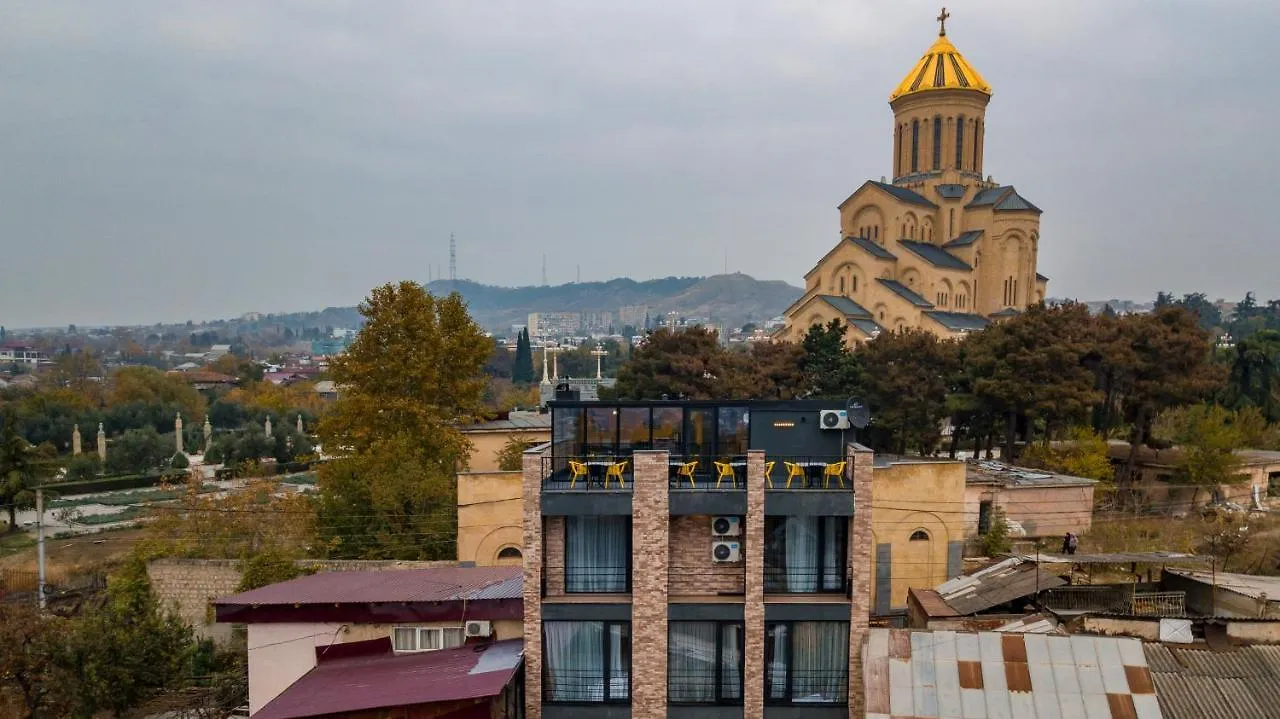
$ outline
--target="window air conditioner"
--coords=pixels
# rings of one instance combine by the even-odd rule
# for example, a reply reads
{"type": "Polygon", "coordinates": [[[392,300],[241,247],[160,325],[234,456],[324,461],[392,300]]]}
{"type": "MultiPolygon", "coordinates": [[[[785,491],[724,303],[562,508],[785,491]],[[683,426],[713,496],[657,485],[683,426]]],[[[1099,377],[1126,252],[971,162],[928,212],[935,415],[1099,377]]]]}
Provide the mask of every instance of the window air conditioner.
{"type": "Polygon", "coordinates": [[[716,516],[712,518],[711,530],[712,536],[741,536],[742,532],[741,522],[741,518],[736,516],[716,516]]]}
{"type": "Polygon", "coordinates": [[[735,563],[741,561],[741,543],[734,541],[714,541],[712,547],[712,558],[714,563],[735,563]]]}

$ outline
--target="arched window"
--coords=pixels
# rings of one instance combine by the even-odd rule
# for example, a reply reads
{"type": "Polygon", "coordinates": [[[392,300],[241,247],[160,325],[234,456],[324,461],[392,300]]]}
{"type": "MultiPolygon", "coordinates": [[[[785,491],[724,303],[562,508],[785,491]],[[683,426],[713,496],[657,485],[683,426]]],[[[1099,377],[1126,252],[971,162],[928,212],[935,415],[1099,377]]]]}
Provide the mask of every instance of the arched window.
{"type": "Polygon", "coordinates": [[[873,232],[873,239],[879,239],[878,234],[878,225],[872,228],[873,232]]]}
{"type": "Polygon", "coordinates": [[[964,127],[965,119],[963,115],[957,116],[956,127],[955,158],[955,167],[962,170],[964,135],[964,127]]]}
{"type": "Polygon", "coordinates": [[[975,128],[973,134],[973,146],[972,169],[976,172],[980,172],[979,157],[979,146],[981,131],[981,123],[975,120],[975,128]]]}
{"type": "Polygon", "coordinates": [[[858,279],[855,273],[851,278],[852,291],[856,293],[858,289],[858,279]]]}
{"type": "Polygon", "coordinates": [[[954,208],[951,208],[949,212],[949,222],[948,237],[955,237],[956,235],[954,226],[955,210],[954,208]]]}
{"type": "Polygon", "coordinates": [[[901,174],[902,152],[902,137],[904,129],[904,126],[898,126],[895,139],[896,141],[896,152],[895,157],[897,165],[896,169],[898,170],[899,175],[901,174]]]}
{"type": "Polygon", "coordinates": [[[920,529],[916,529],[910,536],[909,541],[930,541],[930,537],[926,530],[920,529]]]}
{"type": "Polygon", "coordinates": [[[910,171],[914,173],[918,171],[919,161],[919,120],[912,120],[912,127],[911,152],[910,171]]]}
{"type": "Polygon", "coordinates": [[[839,279],[839,292],[842,296],[845,292],[845,280],[842,275],[839,279]]]}
{"type": "Polygon", "coordinates": [[[520,559],[523,557],[520,549],[511,545],[500,550],[497,556],[498,559],[520,559]]]}
{"type": "Polygon", "coordinates": [[[941,116],[935,116],[933,119],[933,170],[941,170],[942,148],[942,132],[943,126],[941,116]]]}

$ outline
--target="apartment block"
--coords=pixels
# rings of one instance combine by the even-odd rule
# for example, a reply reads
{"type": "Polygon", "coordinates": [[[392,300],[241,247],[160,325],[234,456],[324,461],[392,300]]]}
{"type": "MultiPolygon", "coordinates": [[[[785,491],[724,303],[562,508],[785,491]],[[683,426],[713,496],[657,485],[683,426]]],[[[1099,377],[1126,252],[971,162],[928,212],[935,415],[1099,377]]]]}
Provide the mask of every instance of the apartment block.
{"type": "Polygon", "coordinates": [[[531,337],[549,338],[554,339],[578,334],[582,327],[582,314],[575,312],[537,312],[528,314],[527,327],[531,337]]]}
{"type": "Polygon", "coordinates": [[[552,442],[525,454],[523,467],[524,579],[526,716],[549,719],[574,717],[825,718],[862,716],[861,648],[870,608],[872,452],[857,444],[838,401],[776,402],[552,402],[552,442]]]}
{"type": "Polygon", "coordinates": [[[628,326],[640,329],[645,329],[649,318],[649,309],[647,305],[632,305],[621,307],[618,311],[618,318],[619,328],[628,326]]]}

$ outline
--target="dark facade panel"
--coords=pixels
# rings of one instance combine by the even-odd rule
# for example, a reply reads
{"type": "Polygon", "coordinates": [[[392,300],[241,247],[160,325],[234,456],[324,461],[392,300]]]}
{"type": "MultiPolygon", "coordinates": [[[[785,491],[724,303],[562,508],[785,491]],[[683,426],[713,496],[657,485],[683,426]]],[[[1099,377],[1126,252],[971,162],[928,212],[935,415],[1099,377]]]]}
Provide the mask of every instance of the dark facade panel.
{"type": "Polygon", "coordinates": [[[541,512],[543,516],[631,516],[632,497],[630,492],[591,491],[593,492],[544,492],[541,496],[541,512]]]}
{"type": "Polygon", "coordinates": [[[743,719],[744,715],[743,707],[739,706],[681,706],[669,705],[667,715],[668,719],[743,719]]]}
{"type": "Polygon", "coordinates": [[[847,719],[850,710],[844,706],[766,706],[764,712],[764,719],[847,719]]]}
{"type": "Polygon", "coordinates": [[[765,603],[765,621],[849,621],[851,616],[851,609],[848,603],[765,603]]]}
{"type": "Polygon", "coordinates": [[[854,516],[853,490],[791,490],[779,489],[765,491],[765,511],[767,515],[788,516],[854,516]]]}
{"type": "Polygon", "coordinates": [[[669,513],[673,516],[707,515],[711,516],[726,515],[742,516],[746,514],[746,491],[684,490],[677,490],[670,491],[669,500],[669,513]]]}
{"type": "Polygon", "coordinates": [[[963,551],[965,542],[962,540],[948,542],[947,567],[947,578],[950,579],[958,576],[963,573],[963,551]]]}
{"type": "Polygon", "coordinates": [[[876,566],[874,594],[874,607],[875,613],[880,615],[887,614],[891,609],[892,581],[892,545],[888,543],[876,544],[875,550],[876,554],[876,566]]]}
{"type": "Polygon", "coordinates": [[[542,607],[542,621],[630,621],[632,614],[632,608],[630,603],[594,603],[590,604],[580,603],[557,603],[543,599],[542,607]]]}
{"type": "Polygon", "coordinates": [[[673,603],[668,606],[668,621],[744,621],[744,604],[718,603],[705,604],[687,603],[673,603]]]}
{"type": "Polygon", "coordinates": [[[542,710],[543,719],[630,719],[632,713],[630,706],[611,705],[557,705],[544,703],[542,710]]]}

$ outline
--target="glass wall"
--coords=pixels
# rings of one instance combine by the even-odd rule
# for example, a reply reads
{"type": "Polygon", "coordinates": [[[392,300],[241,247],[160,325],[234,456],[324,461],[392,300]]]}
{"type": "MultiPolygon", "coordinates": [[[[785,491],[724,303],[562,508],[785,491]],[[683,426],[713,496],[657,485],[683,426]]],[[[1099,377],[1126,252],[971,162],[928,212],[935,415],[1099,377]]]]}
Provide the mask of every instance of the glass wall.
{"type": "Polygon", "coordinates": [[[686,413],[686,422],[684,454],[688,456],[702,458],[708,462],[715,456],[715,408],[687,408],[686,413]]]}
{"type": "Polygon", "coordinates": [[[651,448],[651,434],[650,407],[621,407],[619,411],[619,447],[620,453],[626,454],[636,450],[644,450],[651,448]]]}
{"type": "Polygon", "coordinates": [[[586,424],[584,454],[614,454],[616,449],[618,421],[618,408],[609,406],[603,407],[587,407],[586,412],[586,424]]]}
{"type": "Polygon", "coordinates": [[[630,703],[631,642],[629,622],[571,621],[547,621],[543,623],[544,657],[544,699],[550,703],[630,703]]]}
{"type": "Polygon", "coordinates": [[[748,449],[749,439],[749,412],[747,408],[739,406],[718,407],[718,442],[717,455],[723,458],[744,457],[748,449]]]}
{"type": "Polygon", "coordinates": [[[848,622],[814,621],[810,622],[766,622],[765,661],[766,674],[765,685],[766,702],[786,704],[846,704],[848,697],[848,622]]]}
{"type": "Polygon", "coordinates": [[[683,408],[677,407],[654,407],[652,411],[652,445],[653,449],[669,451],[673,453],[682,452],[682,444],[683,408]]]}
{"type": "Polygon", "coordinates": [[[742,624],[735,622],[692,622],[677,621],[669,623],[668,701],[673,704],[741,704],[742,698],[742,624]]]}
{"type": "Polygon", "coordinates": [[[830,593],[843,592],[845,588],[848,517],[767,516],[765,520],[765,591],[773,593],[830,593]]]}
{"type": "Polygon", "coordinates": [[[565,518],[565,591],[572,593],[620,593],[629,591],[631,518],[622,516],[570,516],[565,518]]]}

